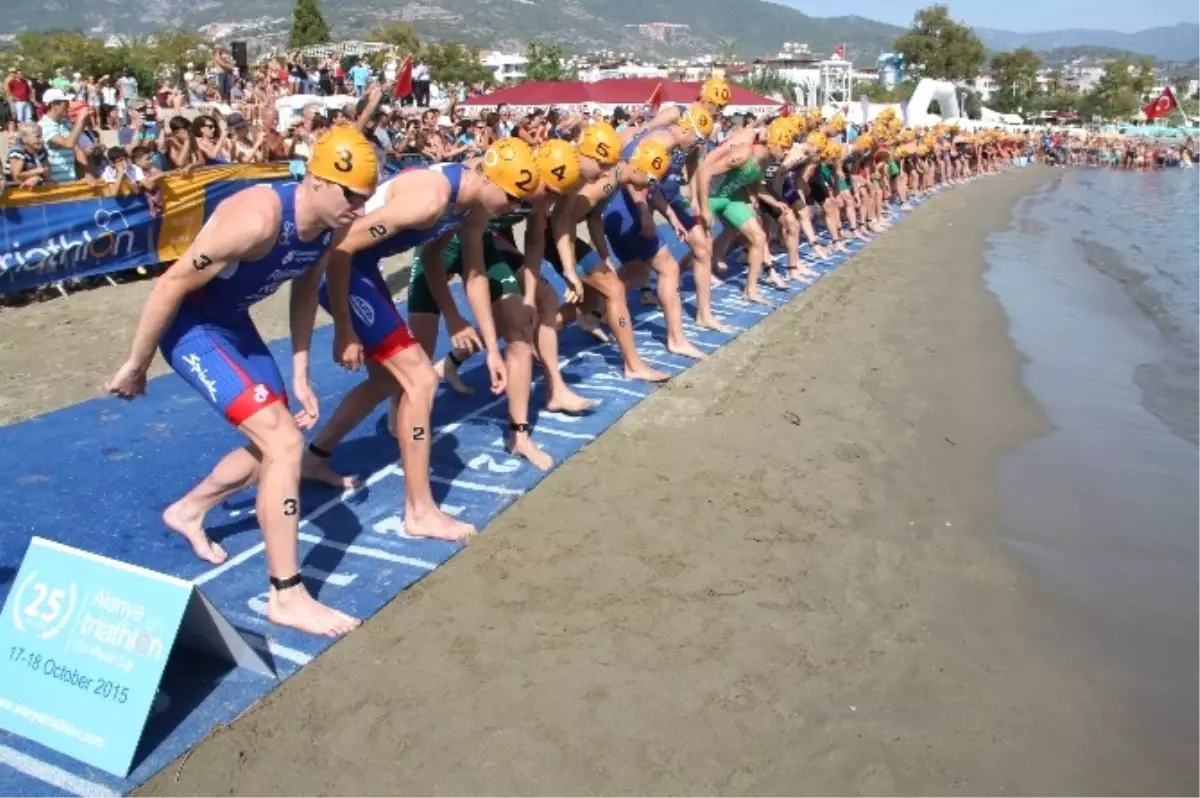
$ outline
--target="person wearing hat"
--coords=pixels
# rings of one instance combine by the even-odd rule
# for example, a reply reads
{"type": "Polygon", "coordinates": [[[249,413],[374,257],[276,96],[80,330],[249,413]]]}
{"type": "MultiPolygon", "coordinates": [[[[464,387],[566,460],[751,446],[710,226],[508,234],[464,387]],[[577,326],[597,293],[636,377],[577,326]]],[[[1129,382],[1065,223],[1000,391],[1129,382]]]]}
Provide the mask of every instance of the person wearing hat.
{"type": "Polygon", "coordinates": [[[378,166],[373,149],[359,131],[345,127],[333,129],[316,142],[303,181],[260,184],[240,191],[221,202],[186,252],[157,280],[141,314],[129,356],[105,387],[107,392],[129,400],[145,393],[149,367],[157,347],[175,371],[248,439],[248,445],[226,455],[199,485],[163,512],[164,525],[184,538],[199,558],[214,565],[226,561],[226,552],[206,535],[202,520],[220,499],[257,483],[257,517],[264,538],[269,587],[266,615],[271,622],[307,633],[335,637],[354,629],[360,621],[320,603],[308,593],[301,579],[298,551],[299,493],[303,433],[316,422],[319,406],[308,380],[309,349],[318,299],[318,288],[328,253],[376,189],[378,166]],[[292,413],[281,373],[250,316],[250,308],[275,293],[286,282],[292,282],[293,391],[299,404],[292,413]]]}
{"type": "Polygon", "coordinates": [[[72,116],[69,111],[70,99],[63,90],[56,88],[49,88],[41,98],[47,110],[38,123],[42,130],[42,136],[51,169],[50,178],[55,183],[68,183],[76,180],[76,148],[87,122],[86,108],[72,116]]]}

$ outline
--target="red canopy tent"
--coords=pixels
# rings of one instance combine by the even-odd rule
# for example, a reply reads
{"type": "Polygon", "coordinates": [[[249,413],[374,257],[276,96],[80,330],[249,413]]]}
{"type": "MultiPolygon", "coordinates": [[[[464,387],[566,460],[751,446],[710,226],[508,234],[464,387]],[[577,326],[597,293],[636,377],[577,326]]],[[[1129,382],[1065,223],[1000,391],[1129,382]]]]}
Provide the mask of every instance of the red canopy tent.
{"type": "MultiPolygon", "coordinates": [[[[539,82],[529,81],[513,86],[502,88],[488,94],[470,98],[461,104],[464,108],[480,112],[493,109],[502,103],[518,111],[537,109],[560,108],[571,110],[601,110],[607,114],[619,106],[632,111],[648,104],[657,87],[662,86],[660,98],[663,103],[685,103],[696,101],[702,83],[664,80],[653,78],[627,78],[623,79],[608,79],[595,82],[570,81],[564,82],[539,82]]],[[[732,96],[725,113],[776,113],[784,103],[754,93],[738,85],[730,83],[732,96]]]]}

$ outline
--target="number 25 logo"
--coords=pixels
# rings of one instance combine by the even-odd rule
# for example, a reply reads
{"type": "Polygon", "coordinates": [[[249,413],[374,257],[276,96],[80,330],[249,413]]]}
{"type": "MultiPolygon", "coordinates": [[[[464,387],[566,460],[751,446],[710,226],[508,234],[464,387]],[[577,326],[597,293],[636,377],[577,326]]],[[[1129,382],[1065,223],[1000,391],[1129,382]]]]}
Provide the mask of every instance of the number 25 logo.
{"type": "Polygon", "coordinates": [[[60,587],[51,588],[44,582],[37,580],[37,572],[33,571],[22,583],[13,602],[12,620],[16,629],[23,632],[28,631],[43,640],[51,639],[65,627],[73,613],[77,599],[75,583],[70,583],[68,588],[64,589],[60,587]]]}

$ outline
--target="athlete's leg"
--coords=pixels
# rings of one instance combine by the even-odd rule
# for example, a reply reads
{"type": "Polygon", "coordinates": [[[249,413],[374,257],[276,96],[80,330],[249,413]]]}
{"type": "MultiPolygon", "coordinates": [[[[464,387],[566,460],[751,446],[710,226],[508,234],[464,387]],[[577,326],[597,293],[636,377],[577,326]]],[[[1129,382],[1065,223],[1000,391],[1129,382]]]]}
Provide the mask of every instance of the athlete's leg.
{"type": "Polygon", "coordinates": [[[411,345],[393,350],[380,364],[390,374],[401,390],[397,414],[396,429],[406,486],[404,523],[407,535],[461,541],[477,533],[473,526],[457,521],[440,510],[433,498],[430,477],[431,415],[438,379],[429,358],[421,346],[411,345]]]}
{"type": "Polygon", "coordinates": [[[166,508],[162,514],[162,520],[167,527],[180,534],[188,541],[197,557],[210,563],[217,564],[224,562],[227,556],[223,548],[216,542],[210,540],[204,530],[203,521],[207,513],[217,505],[256,483],[259,477],[261,454],[251,445],[233,451],[226,455],[201,482],[184,496],[166,508]]]}
{"type": "MultiPolygon", "coordinates": [[[[211,502],[214,495],[226,494],[258,480],[256,515],[264,538],[269,575],[271,579],[267,615],[272,622],[315,634],[338,636],[357,626],[356,619],[322,605],[309,595],[299,577],[298,537],[300,464],[304,437],[287,408],[286,393],[279,370],[248,315],[235,322],[218,325],[197,320],[181,310],[163,338],[162,352],[174,369],[250,439],[251,445],[225,458],[197,501],[211,502]],[[249,462],[257,457],[259,466],[249,462]]],[[[224,553],[207,541],[199,524],[189,528],[172,527],[188,539],[196,553],[209,561],[224,560],[224,553]]]]}
{"type": "Polygon", "coordinates": [[[658,275],[657,288],[657,299],[663,311],[667,334],[666,347],[670,353],[696,359],[702,359],[706,356],[686,338],[683,328],[683,312],[680,291],[680,269],[679,264],[666,246],[660,246],[651,261],[651,266],[658,275]]]}
{"type": "Polygon", "coordinates": [[[686,240],[691,250],[693,275],[695,284],[696,302],[696,312],[695,321],[698,326],[723,332],[731,332],[730,328],[719,321],[713,312],[712,306],[713,270],[713,239],[701,224],[694,224],[688,231],[686,240]]]}
{"type": "Polygon", "coordinates": [[[725,220],[735,226],[748,243],[748,264],[744,294],[746,300],[763,304],[770,304],[759,291],[758,280],[761,274],[766,255],[767,243],[766,234],[757,215],[751,214],[739,214],[736,219],[725,220]]]}
{"type": "Polygon", "coordinates": [[[509,406],[510,428],[507,437],[507,449],[513,454],[524,458],[540,470],[548,470],[554,462],[532,439],[529,411],[532,377],[532,359],[537,320],[528,318],[522,296],[518,293],[508,293],[493,303],[493,310],[505,343],[505,362],[508,376],[506,392],[509,406]]]}
{"type": "Polygon", "coordinates": [[[322,605],[309,594],[300,579],[298,543],[300,465],[304,446],[303,436],[283,402],[276,401],[263,407],[243,422],[239,427],[252,441],[262,456],[256,503],[257,518],[263,534],[268,572],[272,582],[268,596],[267,615],[271,622],[314,634],[337,636],[355,628],[359,622],[350,616],[322,605]]]}
{"type": "Polygon", "coordinates": [[[547,410],[575,414],[582,413],[594,406],[594,402],[582,397],[570,390],[563,377],[558,359],[559,355],[558,342],[559,298],[544,278],[539,278],[537,305],[539,320],[537,332],[536,351],[546,375],[547,391],[547,410]]]}
{"type": "Polygon", "coordinates": [[[640,358],[634,339],[632,318],[629,312],[626,296],[626,285],[616,273],[605,264],[592,267],[583,279],[584,283],[604,296],[608,321],[624,361],[624,373],[627,378],[655,382],[666,381],[670,375],[651,368],[640,358]]]}
{"type": "MultiPolygon", "coordinates": [[[[828,260],[829,252],[819,241],[816,235],[811,216],[810,208],[805,199],[801,198],[793,205],[793,209],[806,239],[815,256],[820,260],[828,260]]],[[[802,262],[802,271],[816,275],[816,272],[808,268],[807,264],[802,262]]]]}

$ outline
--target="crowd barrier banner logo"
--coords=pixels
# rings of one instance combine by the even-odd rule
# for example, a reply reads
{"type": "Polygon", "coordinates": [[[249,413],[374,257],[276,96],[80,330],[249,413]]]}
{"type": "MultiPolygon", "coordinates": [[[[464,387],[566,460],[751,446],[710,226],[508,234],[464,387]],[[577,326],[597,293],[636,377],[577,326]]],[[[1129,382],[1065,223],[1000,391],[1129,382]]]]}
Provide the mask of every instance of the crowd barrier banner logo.
{"type": "Polygon", "coordinates": [[[104,188],[77,184],[30,190],[13,189],[0,197],[0,294],[57,283],[64,280],[99,275],[172,261],[181,256],[221,200],[252,184],[288,178],[287,164],[265,164],[208,167],[195,170],[190,176],[170,175],[162,182],[162,212],[154,216],[145,195],[129,194],[107,197],[104,188]]]}

